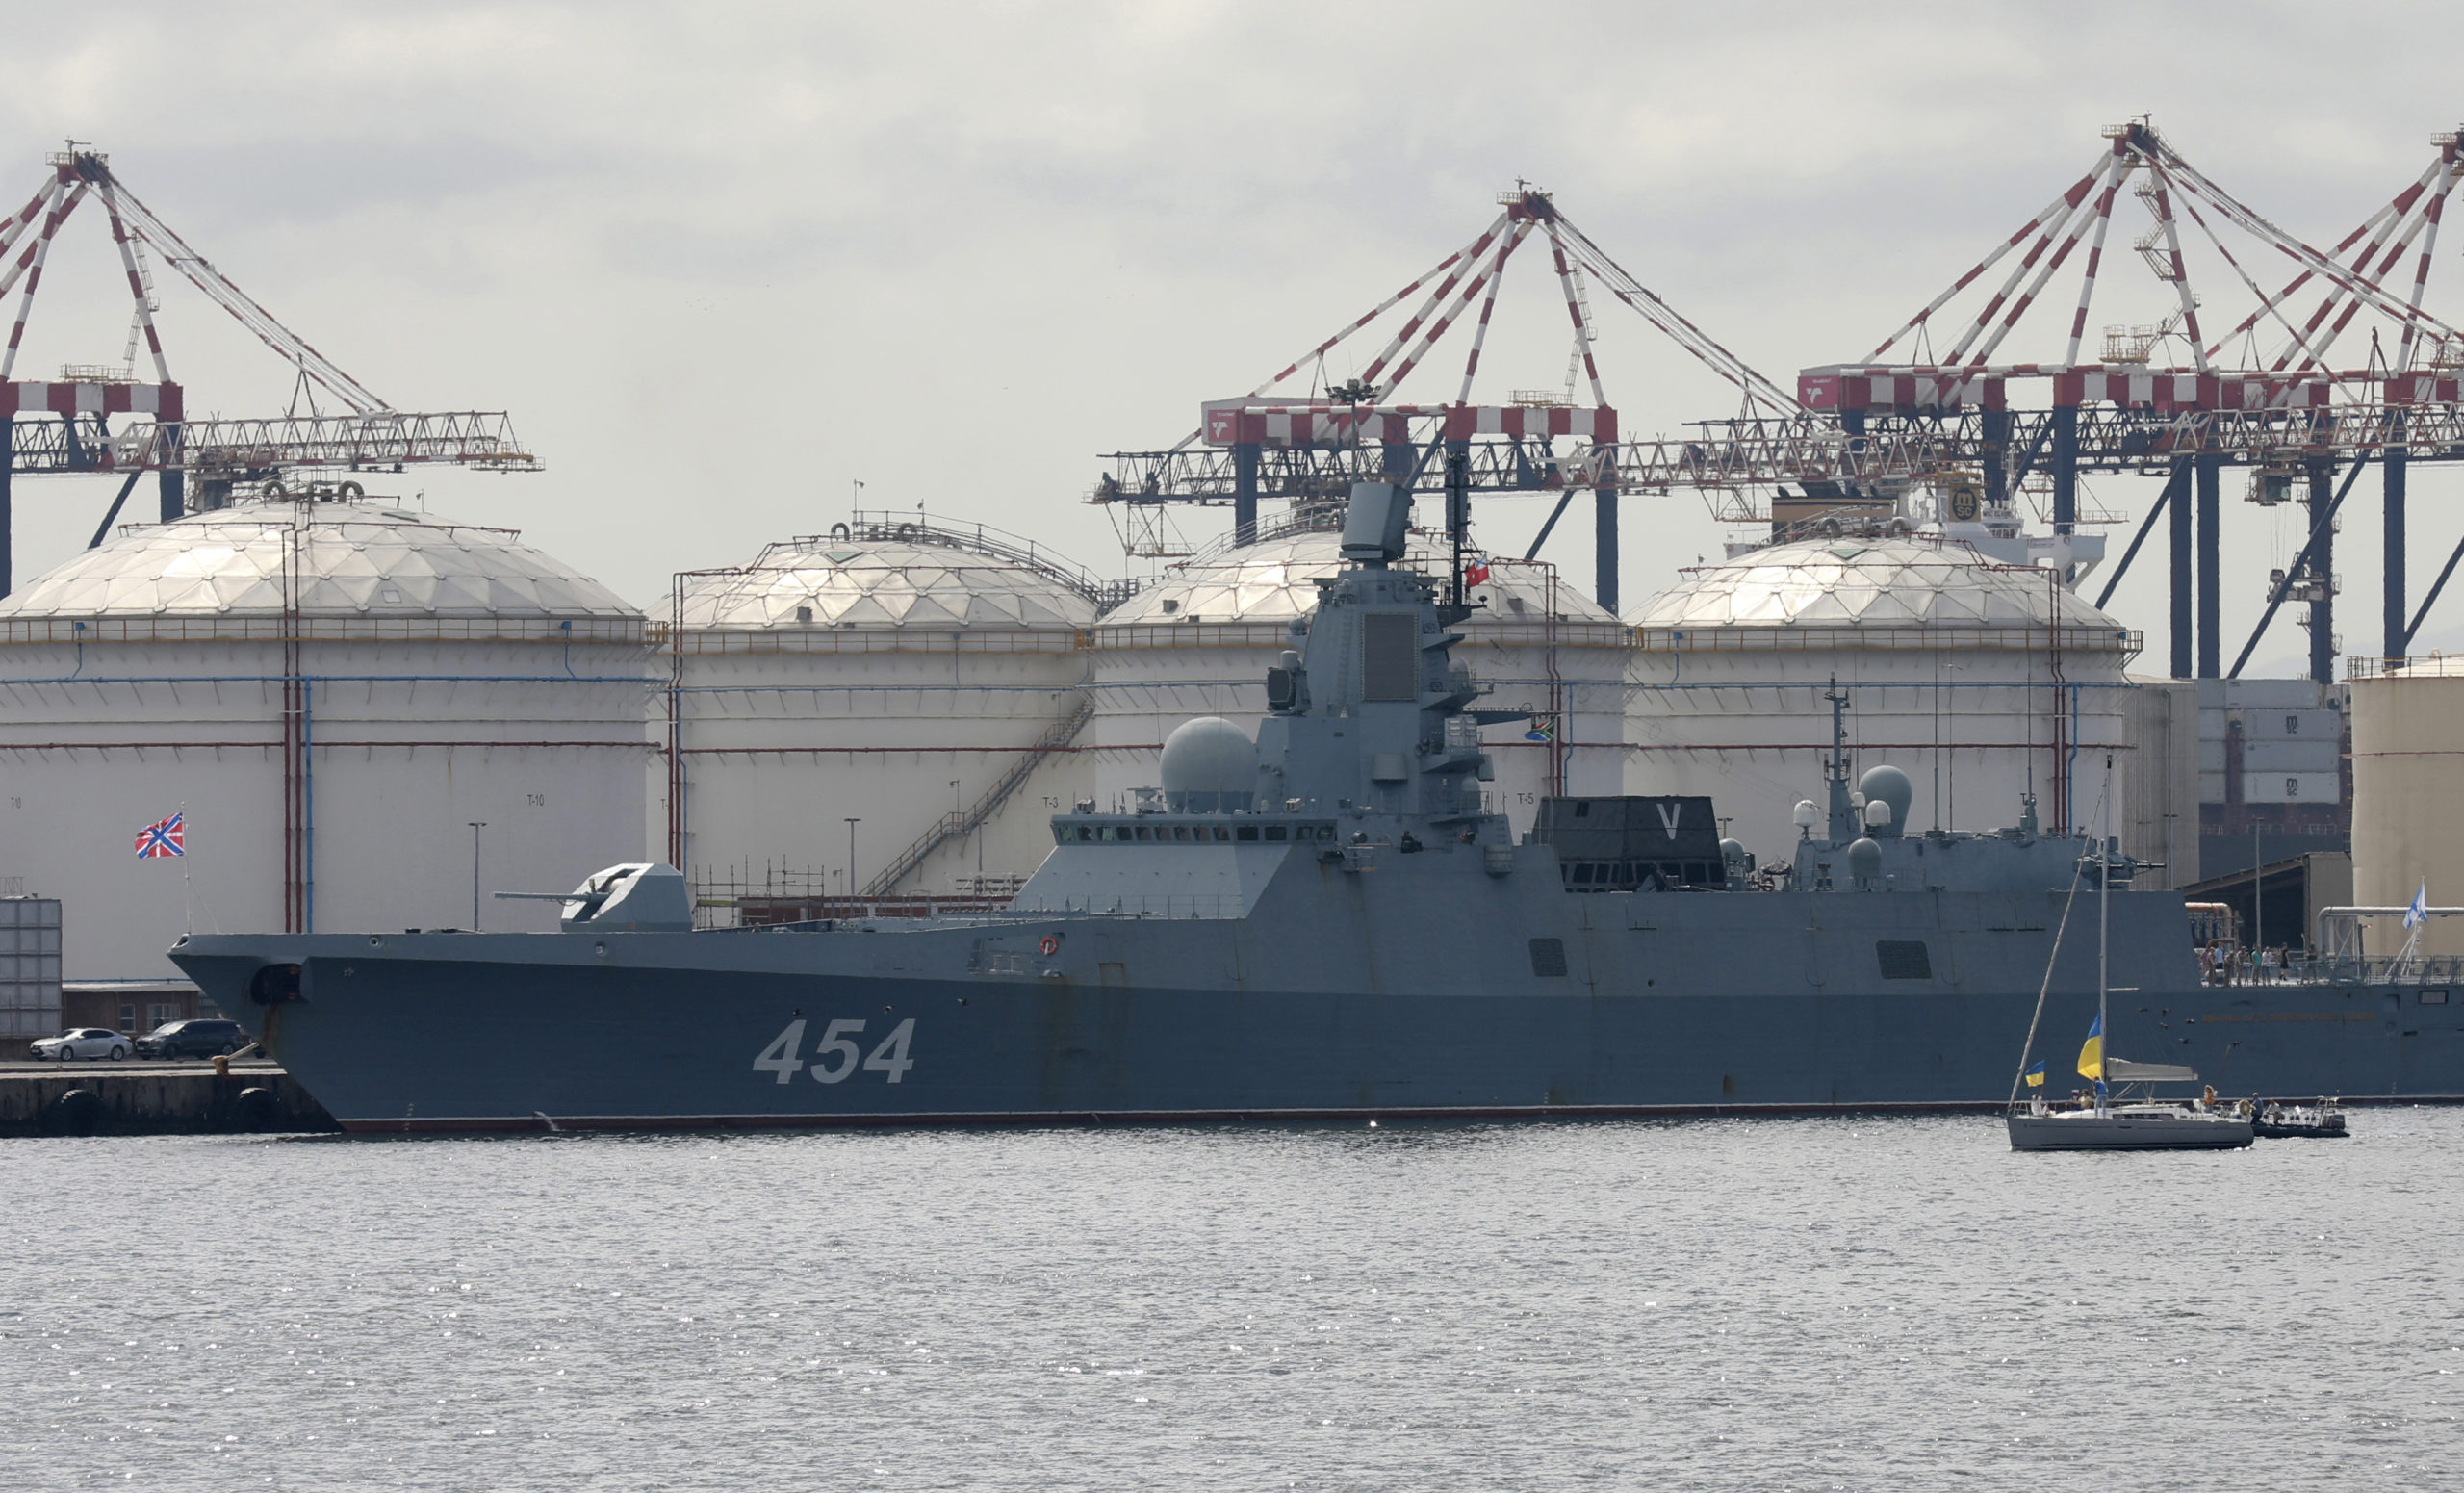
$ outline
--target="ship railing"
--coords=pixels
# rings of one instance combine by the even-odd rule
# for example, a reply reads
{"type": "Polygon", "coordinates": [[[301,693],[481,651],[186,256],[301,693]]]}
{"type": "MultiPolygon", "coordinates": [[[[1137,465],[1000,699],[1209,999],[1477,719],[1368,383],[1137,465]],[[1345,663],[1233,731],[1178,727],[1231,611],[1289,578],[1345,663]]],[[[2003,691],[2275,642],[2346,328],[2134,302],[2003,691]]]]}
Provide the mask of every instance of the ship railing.
{"type": "Polygon", "coordinates": [[[696,926],[702,930],[752,933],[769,931],[790,932],[834,926],[936,922],[1001,926],[1048,922],[1058,917],[1139,920],[1237,920],[1246,915],[1246,899],[1238,893],[1219,894],[1079,897],[1025,908],[958,895],[865,898],[750,899],[776,904],[754,909],[729,899],[703,899],[697,908],[696,926]]]}
{"type": "Polygon", "coordinates": [[[2207,972],[2208,985],[2243,987],[2309,984],[2374,985],[2464,985],[2464,955],[2362,956],[2343,953],[2312,954],[2297,951],[2262,963],[2244,954],[2207,972]]]}
{"type": "Polygon", "coordinates": [[[1033,910],[1013,908],[1010,915],[1028,918],[1064,914],[1194,920],[1237,919],[1246,915],[1246,898],[1239,893],[1187,894],[1108,895],[1064,898],[1058,906],[1033,910]]]}

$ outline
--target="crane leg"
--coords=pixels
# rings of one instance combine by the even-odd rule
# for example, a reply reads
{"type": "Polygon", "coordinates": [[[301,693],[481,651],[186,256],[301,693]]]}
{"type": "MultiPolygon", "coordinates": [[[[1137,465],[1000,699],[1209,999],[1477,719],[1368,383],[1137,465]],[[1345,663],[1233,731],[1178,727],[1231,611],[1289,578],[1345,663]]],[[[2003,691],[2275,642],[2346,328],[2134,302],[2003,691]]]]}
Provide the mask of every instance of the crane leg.
{"type": "Polygon", "coordinates": [[[2174,678],[2187,679],[2194,677],[2194,622],[2195,597],[2194,581],[2194,504],[2190,500],[2190,473],[2177,473],[2169,487],[2174,499],[2170,513],[2170,617],[2171,671],[2174,678]]]}
{"type": "Polygon", "coordinates": [[[2408,649],[2410,642],[2460,562],[2464,560],[2464,541],[2460,541],[2426,591],[2404,632],[2402,640],[2408,649]]]}
{"type": "Polygon", "coordinates": [[[2391,448],[2382,457],[2383,505],[2383,657],[2398,660],[2405,656],[2409,632],[2406,625],[2406,452],[2400,448],[2391,448]]]}
{"type": "Polygon", "coordinates": [[[1619,542],[1618,520],[1619,489],[1612,484],[1596,488],[1596,558],[1595,598],[1601,606],[1613,614],[1619,612],[1619,542]]]}
{"type": "Polygon", "coordinates": [[[2334,678],[2333,580],[2331,508],[2334,499],[2331,463],[2324,457],[2313,457],[2308,464],[2308,494],[2305,505],[2312,521],[2314,551],[2307,574],[2322,583],[2323,595],[2308,607],[2310,676],[2315,682],[2331,683],[2334,678]]]}
{"type": "Polygon", "coordinates": [[[2198,657],[2196,678],[2209,679],[2220,677],[2220,457],[2211,451],[2196,457],[2196,573],[2198,657]]]}
{"type": "Polygon", "coordinates": [[[1245,545],[1255,541],[1261,449],[1257,442],[1241,442],[1233,446],[1235,478],[1234,499],[1234,519],[1236,543],[1245,545]]]}
{"type": "Polygon", "coordinates": [[[2077,508],[2076,491],[2078,465],[2077,406],[2056,408],[2052,418],[2053,528],[2057,535],[2067,536],[2075,530],[2077,508]]]}
{"type": "Polygon", "coordinates": [[[1575,494],[1574,490],[1568,490],[1560,494],[1558,501],[1524,556],[1526,561],[1536,560],[1541,550],[1570,504],[1575,494]]]}
{"type": "Polygon", "coordinates": [[[0,415],[0,596],[6,596],[12,589],[13,540],[12,474],[13,463],[13,418],[0,415]]]}
{"type": "Polygon", "coordinates": [[[2008,503],[2009,497],[2007,455],[2012,421],[2009,410],[1988,410],[1981,412],[1983,445],[1982,469],[1984,502],[1998,509],[2008,503]]]}
{"type": "Polygon", "coordinates": [[[90,550],[100,546],[109,533],[111,527],[117,519],[127,500],[142,474],[142,468],[130,473],[104,515],[88,546],[90,550]]]}
{"type": "Polygon", "coordinates": [[[1460,546],[1469,534],[1469,499],[1468,476],[1471,443],[1467,440],[1447,441],[1448,474],[1445,517],[1447,532],[1451,543],[1460,546]]]}

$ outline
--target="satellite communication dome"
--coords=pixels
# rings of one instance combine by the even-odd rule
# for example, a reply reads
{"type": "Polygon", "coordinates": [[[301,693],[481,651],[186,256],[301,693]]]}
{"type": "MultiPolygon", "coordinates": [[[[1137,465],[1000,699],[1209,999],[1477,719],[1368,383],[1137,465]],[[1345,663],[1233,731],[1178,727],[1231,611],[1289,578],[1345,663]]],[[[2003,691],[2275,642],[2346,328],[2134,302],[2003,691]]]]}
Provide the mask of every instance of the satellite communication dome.
{"type": "Polygon", "coordinates": [[[1168,807],[1180,812],[1248,809],[1252,806],[1258,770],[1255,743],[1238,726],[1219,716],[1190,719],[1171,732],[1162,749],[1160,768],[1168,807]]]}
{"type": "Polygon", "coordinates": [[[1868,817],[1869,833],[1880,837],[1897,837],[1903,833],[1913,797],[1913,785],[1907,774],[1895,766],[1878,765],[1861,775],[1857,787],[1869,806],[1879,803],[1888,806],[1889,817],[1877,824],[1868,817]]]}

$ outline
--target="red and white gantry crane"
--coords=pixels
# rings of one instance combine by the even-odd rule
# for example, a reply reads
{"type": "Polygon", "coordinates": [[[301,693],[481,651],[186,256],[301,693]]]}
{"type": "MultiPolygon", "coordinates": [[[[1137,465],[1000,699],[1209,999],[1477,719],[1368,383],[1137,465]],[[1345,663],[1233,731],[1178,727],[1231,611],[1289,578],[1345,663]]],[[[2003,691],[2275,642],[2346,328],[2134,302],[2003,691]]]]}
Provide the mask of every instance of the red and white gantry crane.
{"type": "Polygon", "coordinates": [[[517,440],[503,412],[413,413],[396,409],[289,328],[189,245],[118,180],[104,154],[73,142],[48,160],[49,175],[21,209],[0,218],[0,304],[16,295],[5,348],[0,346],[0,595],[11,587],[12,476],[69,473],[125,474],[93,538],[99,545],[144,472],[160,474],[160,518],[168,522],[195,502],[218,505],[238,482],[279,490],[287,475],[303,470],[397,471],[413,464],[452,464],[498,471],[536,471],[540,463],[517,440]],[[185,388],[173,379],[155,320],[153,260],[160,258],[292,366],[309,410],[258,419],[190,418],[185,388]],[[57,379],[24,380],[17,368],[24,333],[61,226],[90,198],[105,213],[134,305],[121,365],[68,365],[57,379]],[[339,409],[319,410],[319,391],[339,409]]]}

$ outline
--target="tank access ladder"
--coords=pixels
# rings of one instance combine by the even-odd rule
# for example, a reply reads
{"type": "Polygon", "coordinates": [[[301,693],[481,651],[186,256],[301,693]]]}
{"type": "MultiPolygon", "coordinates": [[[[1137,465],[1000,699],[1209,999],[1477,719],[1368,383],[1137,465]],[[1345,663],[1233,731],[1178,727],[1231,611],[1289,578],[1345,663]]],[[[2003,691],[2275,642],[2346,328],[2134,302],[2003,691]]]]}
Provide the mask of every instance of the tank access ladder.
{"type": "Polygon", "coordinates": [[[1051,726],[968,810],[944,813],[881,872],[865,884],[859,896],[872,898],[887,895],[942,845],[975,832],[995,815],[1050,753],[1068,747],[1091,720],[1094,707],[1091,693],[1070,716],[1051,726]]]}

